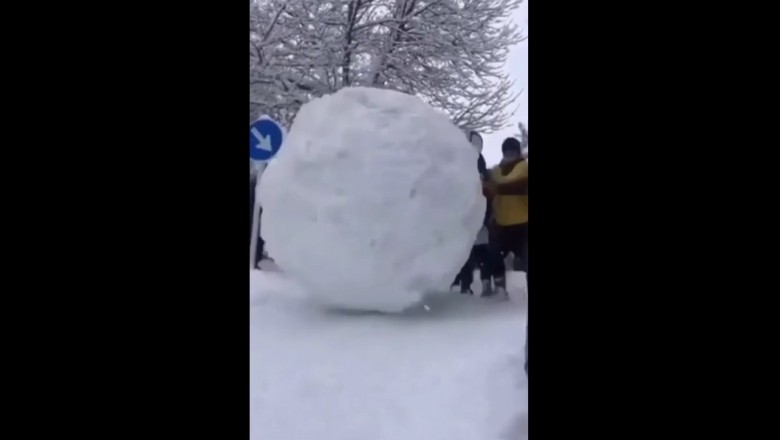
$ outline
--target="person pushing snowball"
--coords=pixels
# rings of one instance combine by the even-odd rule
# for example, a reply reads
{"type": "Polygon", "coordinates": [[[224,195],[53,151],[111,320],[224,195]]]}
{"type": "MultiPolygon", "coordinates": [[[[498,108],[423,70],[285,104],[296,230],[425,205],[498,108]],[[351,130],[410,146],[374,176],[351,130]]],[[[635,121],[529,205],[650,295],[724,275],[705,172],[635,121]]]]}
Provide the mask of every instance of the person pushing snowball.
{"type": "MultiPolygon", "coordinates": [[[[486,205],[483,224],[478,233],[468,259],[455,279],[452,286],[459,286],[461,294],[473,294],[471,287],[473,280],[473,273],[475,268],[479,268],[483,295],[488,295],[492,294],[492,284],[491,269],[489,265],[489,259],[488,244],[489,240],[488,225],[491,218],[492,210],[489,202],[486,198],[486,205]]],[[[489,180],[489,176],[485,160],[482,154],[483,144],[483,140],[480,134],[474,130],[469,133],[469,140],[472,145],[479,153],[477,167],[481,180],[483,184],[489,180]]],[[[483,196],[487,197],[487,193],[483,191],[483,196]]]]}

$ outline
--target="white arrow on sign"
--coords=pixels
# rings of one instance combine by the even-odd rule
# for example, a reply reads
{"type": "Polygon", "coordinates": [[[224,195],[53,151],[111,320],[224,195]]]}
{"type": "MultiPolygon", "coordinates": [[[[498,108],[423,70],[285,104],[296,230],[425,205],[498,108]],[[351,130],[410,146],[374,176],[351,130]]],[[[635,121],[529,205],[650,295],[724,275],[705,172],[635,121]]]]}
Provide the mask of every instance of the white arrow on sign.
{"type": "Polygon", "coordinates": [[[266,151],[271,152],[273,149],[271,144],[271,140],[270,135],[263,136],[257,129],[253,127],[250,131],[254,137],[258,140],[258,148],[266,151]]]}

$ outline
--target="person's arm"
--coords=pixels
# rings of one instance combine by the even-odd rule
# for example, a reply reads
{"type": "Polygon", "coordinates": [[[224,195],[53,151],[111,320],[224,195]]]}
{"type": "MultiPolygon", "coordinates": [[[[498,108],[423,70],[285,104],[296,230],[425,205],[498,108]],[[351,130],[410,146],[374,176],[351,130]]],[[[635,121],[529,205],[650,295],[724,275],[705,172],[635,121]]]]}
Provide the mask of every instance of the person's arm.
{"type": "Polygon", "coordinates": [[[525,179],[496,186],[496,191],[498,194],[505,195],[528,195],[528,182],[527,178],[525,179]]]}
{"type": "Polygon", "coordinates": [[[488,180],[486,180],[482,182],[482,193],[489,201],[495,192],[495,186],[488,180]]]}
{"type": "Polygon", "coordinates": [[[482,154],[480,152],[480,155],[478,159],[478,170],[479,174],[483,177],[483,179],[489,176],[489,172],[486,163],[482,154]]]}
{"type": "Polygon", "coordinates": [[[528,192],[528,173],[527,162],[524,161],[517,164],[508,175],[504,176],[496,169],[492,174],[492,180],[495,184],[495,191],[497,194],[508,195],[526,195],[528,192]]]}
{"type": "Polygon", "coordinates": [[[498,185],[503,185],[514,182],[528,179],[528,166],[526,161],[523,161],[516,164],[510,172],[510,173],[504,176],[496,169],[493,170],[491,177],[493,182],[498,185]]]}

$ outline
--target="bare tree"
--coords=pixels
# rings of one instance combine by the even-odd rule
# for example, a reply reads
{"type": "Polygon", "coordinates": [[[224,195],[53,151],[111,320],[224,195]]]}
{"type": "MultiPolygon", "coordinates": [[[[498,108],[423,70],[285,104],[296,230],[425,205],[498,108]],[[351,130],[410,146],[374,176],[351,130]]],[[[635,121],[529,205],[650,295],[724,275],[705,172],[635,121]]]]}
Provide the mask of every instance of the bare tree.
{"type": "Polygon", "coordinates": [[[504,71],[509,48],[524,39],[516,27],[509,22],[509,16],[522,0],[265,0],[253,2],[250,29],[251,107],[286,121],[290,120],[303,102],[347,86],[368,86],[394,89],[416,95],[448,114],[456,124],[468,130],[490,132],[504,127],[518,95],[511,92],[513,85],[504,71]]]}

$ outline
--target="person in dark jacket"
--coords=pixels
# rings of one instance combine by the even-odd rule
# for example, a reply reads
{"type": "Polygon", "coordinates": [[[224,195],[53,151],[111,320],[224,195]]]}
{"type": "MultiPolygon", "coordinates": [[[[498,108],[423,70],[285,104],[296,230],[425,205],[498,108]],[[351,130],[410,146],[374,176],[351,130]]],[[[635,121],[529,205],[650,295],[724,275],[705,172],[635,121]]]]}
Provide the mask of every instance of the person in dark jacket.
{"type": "MultiPolygon", "coordinates": [[[[249,245],[251,248],[253,220],[255,203],[256,193],[256,188],[258,175],[256,170],[255,170],[250,163],[250,185],[249,190],[250,194],[249,219],[249,245]]],[[[257,251],[255,255],[254,267],[256,267],[263,258],[264,246],[264,241],[261,236],[258,236],[257,245],[257,251]]],[[[263,211],[261,209],[257,216],[259,217],[263,211]]]]}
{"type": "MultiPolygon", "coordinates": [[[[491,272],[489,264],[488,241],[489,236],[487,227],[489,223],[492,210],[488,199],[486,200],[486,207],[483,225],[476,238],[468,259],[453,282],[453,286],[459,286],[461,294],[473,294],[471,287],[473,280],[473,273],[475,268],[479,268],[483,295],[488,294],[492,291],[491,272]]],[[[479,174],[482,181],[485,182],[489,179],[488,171],[485,160],[482,154],[483,140],[479,133],[472,131],[469,135],[469,140],[472,144],[480,153],[477,164],[479,174]]]]}
{"type": "Polygon", "coordinates": [[[249,193],[249,246],[251,246],[252,236],[252,231],[254,211],[255,199],[255,195],[256,175],[252,172],[251,163],[250,165],[249,193]]]}

